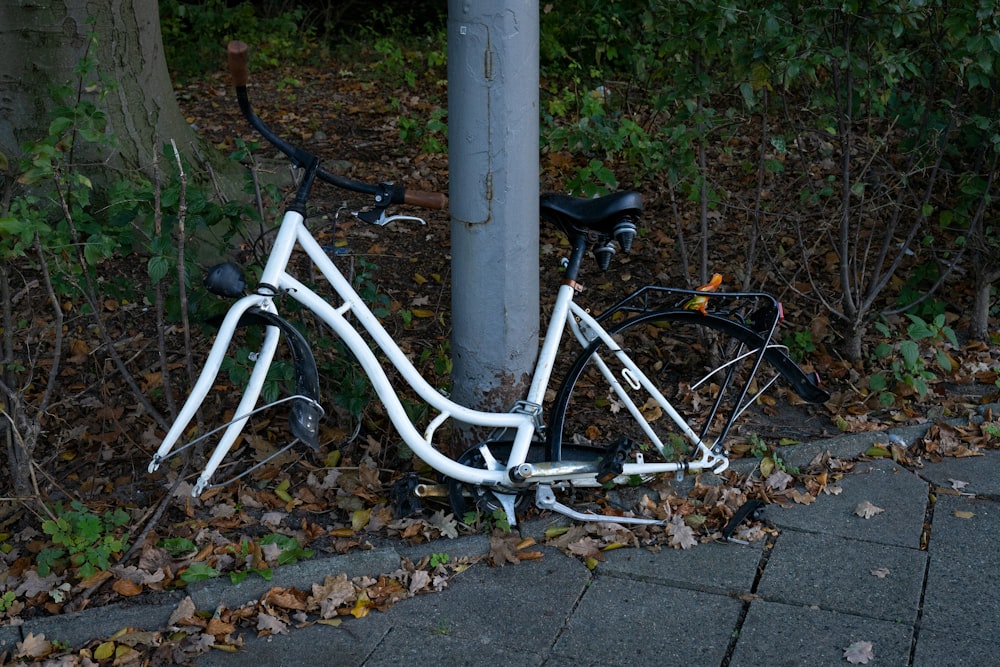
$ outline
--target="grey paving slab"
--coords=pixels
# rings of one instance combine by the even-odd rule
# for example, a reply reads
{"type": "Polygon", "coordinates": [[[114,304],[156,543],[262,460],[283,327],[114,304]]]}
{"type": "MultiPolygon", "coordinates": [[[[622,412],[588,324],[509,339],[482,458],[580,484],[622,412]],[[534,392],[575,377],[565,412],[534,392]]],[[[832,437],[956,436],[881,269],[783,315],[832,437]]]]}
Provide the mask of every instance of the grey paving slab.
{"type": "Polygon", "coordinates": [[[963,492],[1000,499],[1000,451],[986,450],[982,457],[946,458],[939,462],[928,462],[917,472],[920,476],[936,485],[947,489],[954,488],[953,480],[966,483],[962,488],[963,492]]]}
{"type": "Polygon", "coordinates": [[[1000,606],[1000,548],[997,541],[1000,536],[1000,504],[984,499],[941,495],[935,504],[929,546],[930,557],[921,630],[956,636],[973,636],[996,641],[1000,606]]]}
{"type": "Polygon", "coordinates": [[[764,599],[786,604],[813,607],[911,625],[915,622],[920,603],[928,554],[919,550],[823,535],[786,530],[777,538],[756,591],[764,599]]]}
{"type": "Polygon", "coordinates": [[[1000,663],[1000,641],[992,637],[993,633],[988,636],[972,632],[938,632],[931,630],[921,630],[915,649],[912,667],[940,667],[945,666],[992,667],[1000,663]]]}
{"type": "Polygon", "coordinates": [[[665,548],[657,552],[641,549],[621,549],[605,553],[606,561],[599,564],[596,571],[602,575],[615,576],[721,594],[743,594],[751,591],[761,559],[763,542],[751,545],[744,545],[733,543],[708,543],[686,550],[665,548]]]}
{"type": "MultiPolygon", "coordinates": [[[[543,654],[529,652],[519,649],[520,637],[516,635],[508,637],[504,642],[495,642],[488,638],[472,639],[454,636],[444,631],[425,633],[412,633],[392,632],[384,640],[375,654],[363,663],[364,667],[398,667],[402,665],[435,665],[480,667],[486,665],[493,667],[525,667],[544,664],[543,654]]],[[[334,663],[347,667],[348,663],[334,663]]]]}
{"type": "Polygon", "coordinates": [[[468,644],[501,647],[522,654],[541,655],[548,651],[591,580],[591,574],[580,562],[552,549],[542,549],[543,558],[494,569],[482,562],[455,577],[441,593],[420,596],[396,605],[386,613],[392,616],[394,630],[372,655],[373,665],[389,659],[401,650],[417,650],[426,638],[437,638],[438,651],[447,651],[449,647],[464,647],[468,644]]]}
{"type": "Polygon", "coordinates": [[[326,576],[344,573],[349,577],[387,573],[397,570],[400,565],[400,554],[391,547],[364,551],[358,551],[331,557],[309,559],[274,569],[271,580],[256,576],[249,576],[238,584],[234,584],[227,578],[212,579],[189,586],[187,591],[198,610],[213,610],[222,605],[232,609],[258,599],[273,587],[309,587],[314,582],[322,582],[326,576]]]}
{"type": "Polygon", "coordinates": [[[634,667],[680,665],[720,665],[741,612],[742,602],[729,597],[619,578],[602,576],[595,579],[584,596],[554,648],[552,661],[546,664],[588,666],[629,665],[634,667]]]}
{"type": "Polygon", "coordinates": [[[196,664],[200,667],[244,667],[248,664],[271,667],[292,667],[334,665],[345,667],[355,667],[363,664],[368,657],[391,630],[391,618],[388,614],[373,613],[361,619],[348,619],[340,626],[315,625],[299,629],[291,629],[289,634],[271,636],[258,639],[252,631],[240,632],[245,642],[244,647],[237,653],[216,650],[198,657],[196,664]]]}
{"type": "Polygon", "coordinates": [[[146,630],[156,630],[166,625],[170,615],[175,607],[168,604],[154,605],[133,605],[115,604],[87,610],[80,612],[28,620],[20,627],[24,637],[28,634],[44,634],[47,640],[62,642],[71,647],[79,647],[94,639],[105,638],[124,628],[132,628],[146,630]]]}
{"type": "Polygon", "coordinates": [[[734,649],[729,667],[799,667],[806,665],[817,667],[850,665],[844,658],[844,651],[855,642],[866,641],[873,643],[874,660],[868,665],[897,665],[904,666],[909,664],[912,626],[824,610],[757,600],[752,602],[734,649]]]}
{"type": "Polygon", "coordinates": [[[765,517],[780,527],[828,534],[837,536],[914,548],[919,548],[924,521],[924,513],[928,500],[928,485],[913,473],[889,460],[880,460],[873,463],[861,463],[837,484],[842,490],[838,495],[822,494],[810,505],[768,506],[765,517]],[[861,502],[868,502],[884,511],[866,519],[859,516],[854,512],[861,502]]]}
{"type": "Polygon", "coordinates": [[[0,654],[7,652],[13,652],[17,643],[21,641],[22,637],[19,627],[13,626],[0,626],[0,654]]]}

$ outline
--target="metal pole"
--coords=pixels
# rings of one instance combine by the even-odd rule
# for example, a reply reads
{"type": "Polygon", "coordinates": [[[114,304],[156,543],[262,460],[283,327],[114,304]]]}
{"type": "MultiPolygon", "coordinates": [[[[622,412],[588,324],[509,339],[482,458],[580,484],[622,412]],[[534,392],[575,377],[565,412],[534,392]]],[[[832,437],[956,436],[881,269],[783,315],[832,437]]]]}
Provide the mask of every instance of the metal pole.
{"type": "Polygon", "coordinates": [[[449,155],[452,271],[453,281],[452,314],[453,399],[474,409],[507,410],[525,394],[537,354],[539,322],[538,283],[539,112],[538,103],[539,12],[537,0],[448,0],[449,155]]]}

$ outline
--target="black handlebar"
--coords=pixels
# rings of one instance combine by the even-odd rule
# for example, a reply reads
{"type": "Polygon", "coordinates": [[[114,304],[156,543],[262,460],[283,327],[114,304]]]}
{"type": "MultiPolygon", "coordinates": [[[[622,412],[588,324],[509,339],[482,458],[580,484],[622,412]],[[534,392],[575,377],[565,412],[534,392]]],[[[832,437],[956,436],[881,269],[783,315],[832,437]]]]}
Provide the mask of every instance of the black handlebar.
{"type": "MultiPolygon", "coordinates": [[[[315,162],[316,158],[305,150],[295,147],[279,137],[253,112],[247,92],[248,72],[248,47],[244,42],[234,40],[229,43],[227,49],[229,71],[236,89],[238,101],[241,111],[253,128],[285,155],[298,167],[305,167],[315,162]]],[[[446,209],[448,204],[448,197],[442,193],[408,190],[401,186],[386,184],[373,185],[350,179],[318,168],[315,175],[320,180],[340,188],[375,196],[375,206],[382,208],[392,204],[403,204],[432,209],[446,209]]]]}

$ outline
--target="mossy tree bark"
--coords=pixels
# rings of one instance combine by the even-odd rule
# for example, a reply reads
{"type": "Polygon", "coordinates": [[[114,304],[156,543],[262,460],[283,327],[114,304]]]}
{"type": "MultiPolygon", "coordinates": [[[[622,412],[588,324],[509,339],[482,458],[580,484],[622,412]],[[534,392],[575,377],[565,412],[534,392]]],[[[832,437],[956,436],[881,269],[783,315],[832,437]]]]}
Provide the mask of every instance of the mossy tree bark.
{"type": "Polygon", "coordinates": [[[103,102],[116,150],[92,157],[97,160],[96,173],[108,169],[149,172],[153,154],[164,142],[174,139],[184,153],[194,149],[198,139],[178,108],[164,57],[157,0],[111,0],[105,3],[88,0],[32,0],[0,3],[0,114],[5,122],[0,124],[0,150],[13,163],[20,154],[24,143],[46,136],[53,105],[51,87],[79,81],[78,65],[89,49],[100,75],[115,85],[103,102]],[[94,46],[89,48],[91,32],[97,37],[94,46]]]}

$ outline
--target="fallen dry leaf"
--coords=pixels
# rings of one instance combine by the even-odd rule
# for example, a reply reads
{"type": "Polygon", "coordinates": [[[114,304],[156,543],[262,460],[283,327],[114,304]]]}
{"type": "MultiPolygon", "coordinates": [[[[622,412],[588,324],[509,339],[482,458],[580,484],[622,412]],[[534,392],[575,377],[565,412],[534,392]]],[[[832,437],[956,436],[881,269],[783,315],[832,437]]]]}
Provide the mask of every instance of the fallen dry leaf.
{"type": "Polygon", "coordinates": [[[698,544],[695,534],[692,528],[683,522],[680,516],[675,515],[671,520],[667,527],[667,532],[670,538],[670,545],[675,548],[686,549],[690,549],[698,544]]]}
{"type": "Polygon", "coordinates": [[[865,519],[869,519],[885,511],[884,509],[876,506],[868,501],[860,502],[855,509],[854,513],[858,516],[865,519]]]}
{"type": "Polygon", "coordinates": [[[766,487],[776,491],[782,491],[795,481],[791,475],[780,469],[775,469],[766,479],[766,487]]]}
{"type": "Polygon", "coordinates": [[[25,658],[38,659],[44,657],[53,651],[53,645],[46,639],[44,634],[40,633],[37,635],[29,632],[23,641],[17,643],[16,646],[15,658],[25,658]]]}
{"type": "Polygon", "coordinates": [[[177,607],[171,615],[168,621],[168,626],[173,626],[183,622],[194,617],[197,611],[192,599],[189,595],[182,599],[177,607]]]}
{"type": "Polygon", "coordinates": [[[885,578],[889,576],[890,570],[887,568],[881,567],[883,568],[878,568],[871,570],[871,574],[879,578],[885,578]]]}
{"type": "Polygon", "coordinates": [[[517,543],[521,538],[515,534],[506,534],[498,529],[492,532],[489,538],[490,548],[488,557],[490,564],[496,567],[501,567],[507,563],[518,564],[520,560],[517,554],[517,543]]]}
{"type": "Polygon", "coordinates": [[[261,636],[280,634],[288,634],[288,625],[276,617],[261,611],[258,615],[257,630],[261,636]]]}
{"type": "Polygon", "coordinates": [[[143,589],[141,584],[132,582],[128,579],[116,579],[112,587],[115,592],[126,597],[129,597],[137,595],[141,593],[143,589]]]}
{"type": "Polygon", "coordinates": [[[335,576],[327,576],[322,584],[312,584],[312,596],[307,600],[310,607],[318,607],[321,618],[328,619],[337,616],[337,608],[355,599],[356,593],[354,586],[348,579],[345,573],[335,576]]]}
{"type": "Polygon", "coordinates": [[[858,641],[851,644],[844,652],[844,657],[850,664],[867,664],[874,658],[873,643],[868,641],[858,641]]]}
{"type": "Polygon", "coordinates": [[[414,594],[428,586],[431,581],[431,574],[425,570],[416,570],[411,574],[408,589],[410,594],[414,594]]]}

